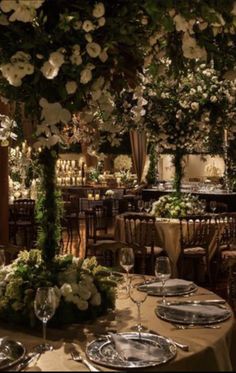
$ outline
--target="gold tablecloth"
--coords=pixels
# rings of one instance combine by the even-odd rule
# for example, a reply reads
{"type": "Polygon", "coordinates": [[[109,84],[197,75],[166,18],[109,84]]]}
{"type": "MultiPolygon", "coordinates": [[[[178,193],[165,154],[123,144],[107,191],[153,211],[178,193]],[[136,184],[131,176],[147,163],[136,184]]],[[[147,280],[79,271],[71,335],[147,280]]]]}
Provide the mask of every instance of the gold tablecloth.
{"type": "MultiPolygon", "coordinates": [[[[169,257],[172,264],[172,270],[173,276],[177,276],[177,264],[180,253],[180,234],[179,219],[167,219],[157,218],[155,225],[156,230],[155,239],[155,245],[165,249],[169,257]]],[[[115,227],[115,231],[114,236],[117,241],[125,242],[125,236],[124,217],[125,213],[116,216],[115,227]]],[[[214,254],[217,247],[217,232],[215,232],[209,247],[209,254],[210,260],[214,254]]]]}
{"type": "MultiPolygon", "coordinates": [[[[189,344],[189,352],[184,352],[178,348],[176,357],[167,363],[157,367],[145,369],[150,371],[232,371],[236,369],[235,349],[236,341],[236,334],[235,321],[233,316],[221,324],[221,329],[199,329],[177,330],[171,324],[160,319],[155,315],[154,310],[157,302],[160,298],[149,296],[141,307],[142,322],[146,327],[182,343],[189,344]]],[[[86,345],[88,342],[94,339],[94,336],[114,328],[118,331],[128,331],[135,325],[137,316],[137,306],[129,299],[120,299],[118,298],[116,302],[116,310],[103,317],[99,318],[96,322],[84,325],[73,325],[56,329],[48,328],[48,339],[54,346],[54,351],[49,351],[42,355],[36,363],[27,368],[28,371],[86,371],[87,369],[83,364],[70,360],[70,353],[71,343],[76,344],[84,356],[86,345]]],[[[6,324],[1,326],[0,331],[0,337],[8,336],[23,343],[27,348],[28,351],[32,351],[33,347],[42,341],[41,334],[41,330],[27,330],[12,328],[6,324]]],[[[189,299],[214,299],[218,297],[205,289],[199,288],[197,293],[189,299]]],[[[96,365],[102,371],[110,371],[111,369],[96,365]]]]}

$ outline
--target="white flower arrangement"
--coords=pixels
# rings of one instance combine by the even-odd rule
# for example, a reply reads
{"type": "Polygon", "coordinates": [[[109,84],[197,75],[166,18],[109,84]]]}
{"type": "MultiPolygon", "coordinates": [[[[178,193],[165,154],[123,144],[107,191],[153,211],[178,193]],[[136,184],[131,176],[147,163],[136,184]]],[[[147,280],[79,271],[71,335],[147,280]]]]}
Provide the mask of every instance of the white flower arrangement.
{"type": "Polygon", "coordinates": [[[197,196],[193,196],[190,194],[183,194],[179,196],[168,194],[170,195],[165,195],[160,197],[158,201],[157,201],[152,204],[152,208],[150,214],[151,214],[157,217],[172,218],[177,218],[183,216],[194,214],[199,214],[204,212],[202,204],[199,200],[197,196]]]}
{"type": "Polygon", "coordinates": [[[13,322],[13,313],[21,322],[25,319],[26,322],[30,321],[34,325],[35,319],[33,308],[33,301],[35,294],[37,288],[41,286],[50,286],[54,287],[57,298],[57,309],[55,318],[63,322],[63,314],[65,307],[68,320],[64,320],[64,322],[80,322],[80,316],[85,319],[90,317],[93,313],[98,315],[109,307],[114,307],[114,291],[115,283],[108,280],[109,272],[105,267],[99,266],[95,258],[83,259],[73,258],[71,255],[55,257],[53,269],[48,271],[42,258],[41,251],[33,249],[29,251],[21,251],[15,261],[11,264],[3,268],[0,272],[1,291],[0,308],[0,319],[6,319],[10,315],[13,322]]]}
{"type": "Polygon", "coordinates": [[[127,171],[131,169],[132,165],[132,161],[130,156],[123,154],[119,154],[114,160],[114,169],[117,171],[127,171]]]}
{"type": "Polygon", "coordinates": [[[17,139],[17,135],[15,134],[13,129],[17,127],[17,126],[16,122],[5,115],[0,115],[0,145],[3,146],[8,146],[9,144],[9,140],[11,139],[15,140],[17,139]]]}
{"type": "Polygon", "coordinates": [[[105,192],[105,196],[108,197],[113,197],[114,195],[114,191],[110,189],[109,189],[105,192]]]}

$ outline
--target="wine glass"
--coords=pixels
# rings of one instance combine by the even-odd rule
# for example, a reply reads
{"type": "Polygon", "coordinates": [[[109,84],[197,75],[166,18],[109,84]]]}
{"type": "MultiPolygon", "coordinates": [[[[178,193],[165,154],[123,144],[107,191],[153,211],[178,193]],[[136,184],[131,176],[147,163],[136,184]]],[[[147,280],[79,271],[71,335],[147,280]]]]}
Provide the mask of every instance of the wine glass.
{"type": "Polygon", "coordinates": [[[134,252],[132,247],[122,247],[120,253],[120,264],[126,272],[126,290],[128,294],[129,286],[129,271],[133,268],[134,264],[134,252]]]}
{"type": "Polygon", "coordinates": [[[151,205],[150,201],[145,201],[144,204],[144,210],[148,213],[150,211],[151,205]]]}
{"type": "Polygon", "coordinates": [[[161,256],[157,258],[156,257],[155,268],[155,275],[157,279],[162,281],[162,291],[161,289],[162,297],[162,303],[166,304],[164,288],[166,280],[170,278],[171,274],[171,267],[169,258],[166,256],[161,256]]]}
{"type": "Polygon", "coordinates": [[[139,334],[139,338],[141,338],[141,332],[145,329],[147,329],[142,326],[141,319],[141,305],[147,298],[147,292],[141,291],[139,290],[139,286],[144,284],[145,282],[145,276],[141,275],[133,275],[130,282],[129,293],[131,300],[137,305],[138,315],[137,320],[137,324],[136,328],[137,328],[139,334]]]}
{"type": "Polygon", "coordinates": [[[34,310],[36,315],[38,319],[42,321],[43,325],[43,337],[44,341],[43,344],[41,344],[35,347],[36,351],[41,353],[46,351],[53,350],[53,346],[46,342],[46,327],[48,320],[52,318],[56,310],[56,295],[54,289],[51,287],[41,287],[37,289],[35,298],[34,303],[34,310]]]}
{"type": "Polygon", "coordinates": [[[213,214],[216,210],[217,204],[217,202],[216,201],[210,201],[210,208],[213,214]]]}
{"type": "Polygon", "coordinates": [[[138,200],[137,202],[137,206],[139,211],[142,212],[144,208],[144,201],[142,200],[138,200]]]}
{"type": "Polygon", "coordinates": [[[4,249],[0,249],[0,270],[3,269],[4,265],[5,267],[6,262],[5,253],[4,249]]]}

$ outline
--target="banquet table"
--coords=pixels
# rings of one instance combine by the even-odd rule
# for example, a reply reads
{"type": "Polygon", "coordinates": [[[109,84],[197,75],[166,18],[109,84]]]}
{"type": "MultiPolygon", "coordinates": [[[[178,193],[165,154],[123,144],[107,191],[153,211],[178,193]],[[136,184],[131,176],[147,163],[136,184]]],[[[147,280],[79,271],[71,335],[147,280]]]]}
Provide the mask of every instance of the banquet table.
{"type": "MultiPolygon", "coordinates": [[[[146,371],[231,371],[236,370],[236,360],[233,354],[233,349],[236,342],[236,335],[235,320],[233,316],[220,324],[220,329],[206,329],[208,328],[182,330],[176,329],[171,323],[164,321],[157,317],[154,311],[157,301],[161,299],[150,295],[141,306],[142,324],[146,327],[174,340],[189,345],[189,351],[185,352],[178,348],[176,356],[168,362],[158,366],[144,369],[146,371]]],[[[77,324],[67,326],[56,329],[52,328],[48,328],[47,336],[49,341],[54,347],[54,351],[49,351],[41,355],[37,361],[26,368],[27,371],[85,371],[88,369],[81,363],[71,360],[70,351],[72,344],[76,345],[84,357],[87,343],[93,340],[101,333],[115,329],[117,332],[128,331],[135,325],[137,316],[137,308],[130,298],[123,298],[118,294],[116,301],[116,309],[97,319],[95,322],[81,325],[77,324]]],[[[41,333],[41,329],[35,330],[16,328],[11,328],[8,324],[0,325],[0,337],[7,336],[24,344],[29,352],[32,351],[34,346],[42,342],[41,333]]],[[[197,292],[190,299],[204,300],[202,299],[215,299],[219,297],[203,288],[198,288],[197,292]]],[[[102,371],[110,371],[115,369],[108,368],[94,363],[92,364],[102,371]]],[[[167,299],[173,300],[177,298],[172,297],[167,299]]],[[[178,296],[178,299],[187,299],[178,296]]]]}
{"type": "MultiPolygon", "coordinates": [[[[173,275],[177,276],[177,264],[180,253],[180,234],[179,219],[156,218],[155,226],[156,230],[155,235],[155,245],[165,249],[171,261],[172,265],[172,271],[173,275]]],[[[116,216],[115,227],[115,231],[114,235],[116,240],[121,242],[125,242],[125,234],[124,219],[125,213],[116,216]]],[[[217,232],[215,232],[209,247],[209,258],[211,259],[213,256],[217,247],[217,232]]],[[[135,213],[136,216],[139,213],[135,213]]]]}

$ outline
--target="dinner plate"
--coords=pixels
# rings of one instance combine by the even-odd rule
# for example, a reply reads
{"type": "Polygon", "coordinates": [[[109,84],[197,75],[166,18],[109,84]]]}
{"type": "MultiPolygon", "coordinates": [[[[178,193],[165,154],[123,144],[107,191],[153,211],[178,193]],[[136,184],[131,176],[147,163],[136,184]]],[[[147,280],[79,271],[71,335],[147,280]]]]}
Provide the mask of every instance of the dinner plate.
{"type": "MultiPolygon", "coordinates": [[[[168,287],[168,281],[174,280],[172,279],[169,280],[167,280],[166,284],[164,287],[164,292],[165,296],[178,296],[187,295],[196,292],[198,288],[196,284],[192,282],[186,281],[186,285],[184,285],[184,280],[181,281],[183,281],[181,285],[171,286],[168,287]]],[[[163,296],[162,290],[162,286],[153,286],[156,282],[156,280],[151,282],[147,282],[139,287],[139,291],[143,291],[148,293],[148,295],[159,296],[163,296]]]]}
{"type": "Polygon", "coordinates": [[[20,342],[6,338],[3,338],[0,344],[0,370],[3,371],[10,368],[14,365],[20,362],[23,358],[25,356],[26,350],[25,348],[20,342]]]}
{"type": "Polygon", "coordinates": [[[231,311],[225,306],[221,304],[214,303],[210,301],[202,300],[204,301],[197,301],[169,302],[165,305],[166,304],[158,304],[155,310],[156,315],[162,319],[171,322],[176,323],[196,325],[202,325],[218,323],[227,320],[231,315],[231,311]]]}
{"type": "Polygon", "coordinates": [[[117,335],[123,337],[128,340],[135,341],[144,345],[158,348],[158,359],[154,361],[148,360],[142,360],[133,358],[128,360],[123,359],[115,349],[115,344],[109,336],[104,336],[93,341],[88,344],[86,349],[86,353],[89,359],[95,363],[108,367],[118,369],[123,369],[142,368],[160,365],[174,358],[176,354],[176,347],[174,343],[170,340],[168,338],[150,333],[141,333],[141,340],[138,332],[124,332],[117,335]]]}

